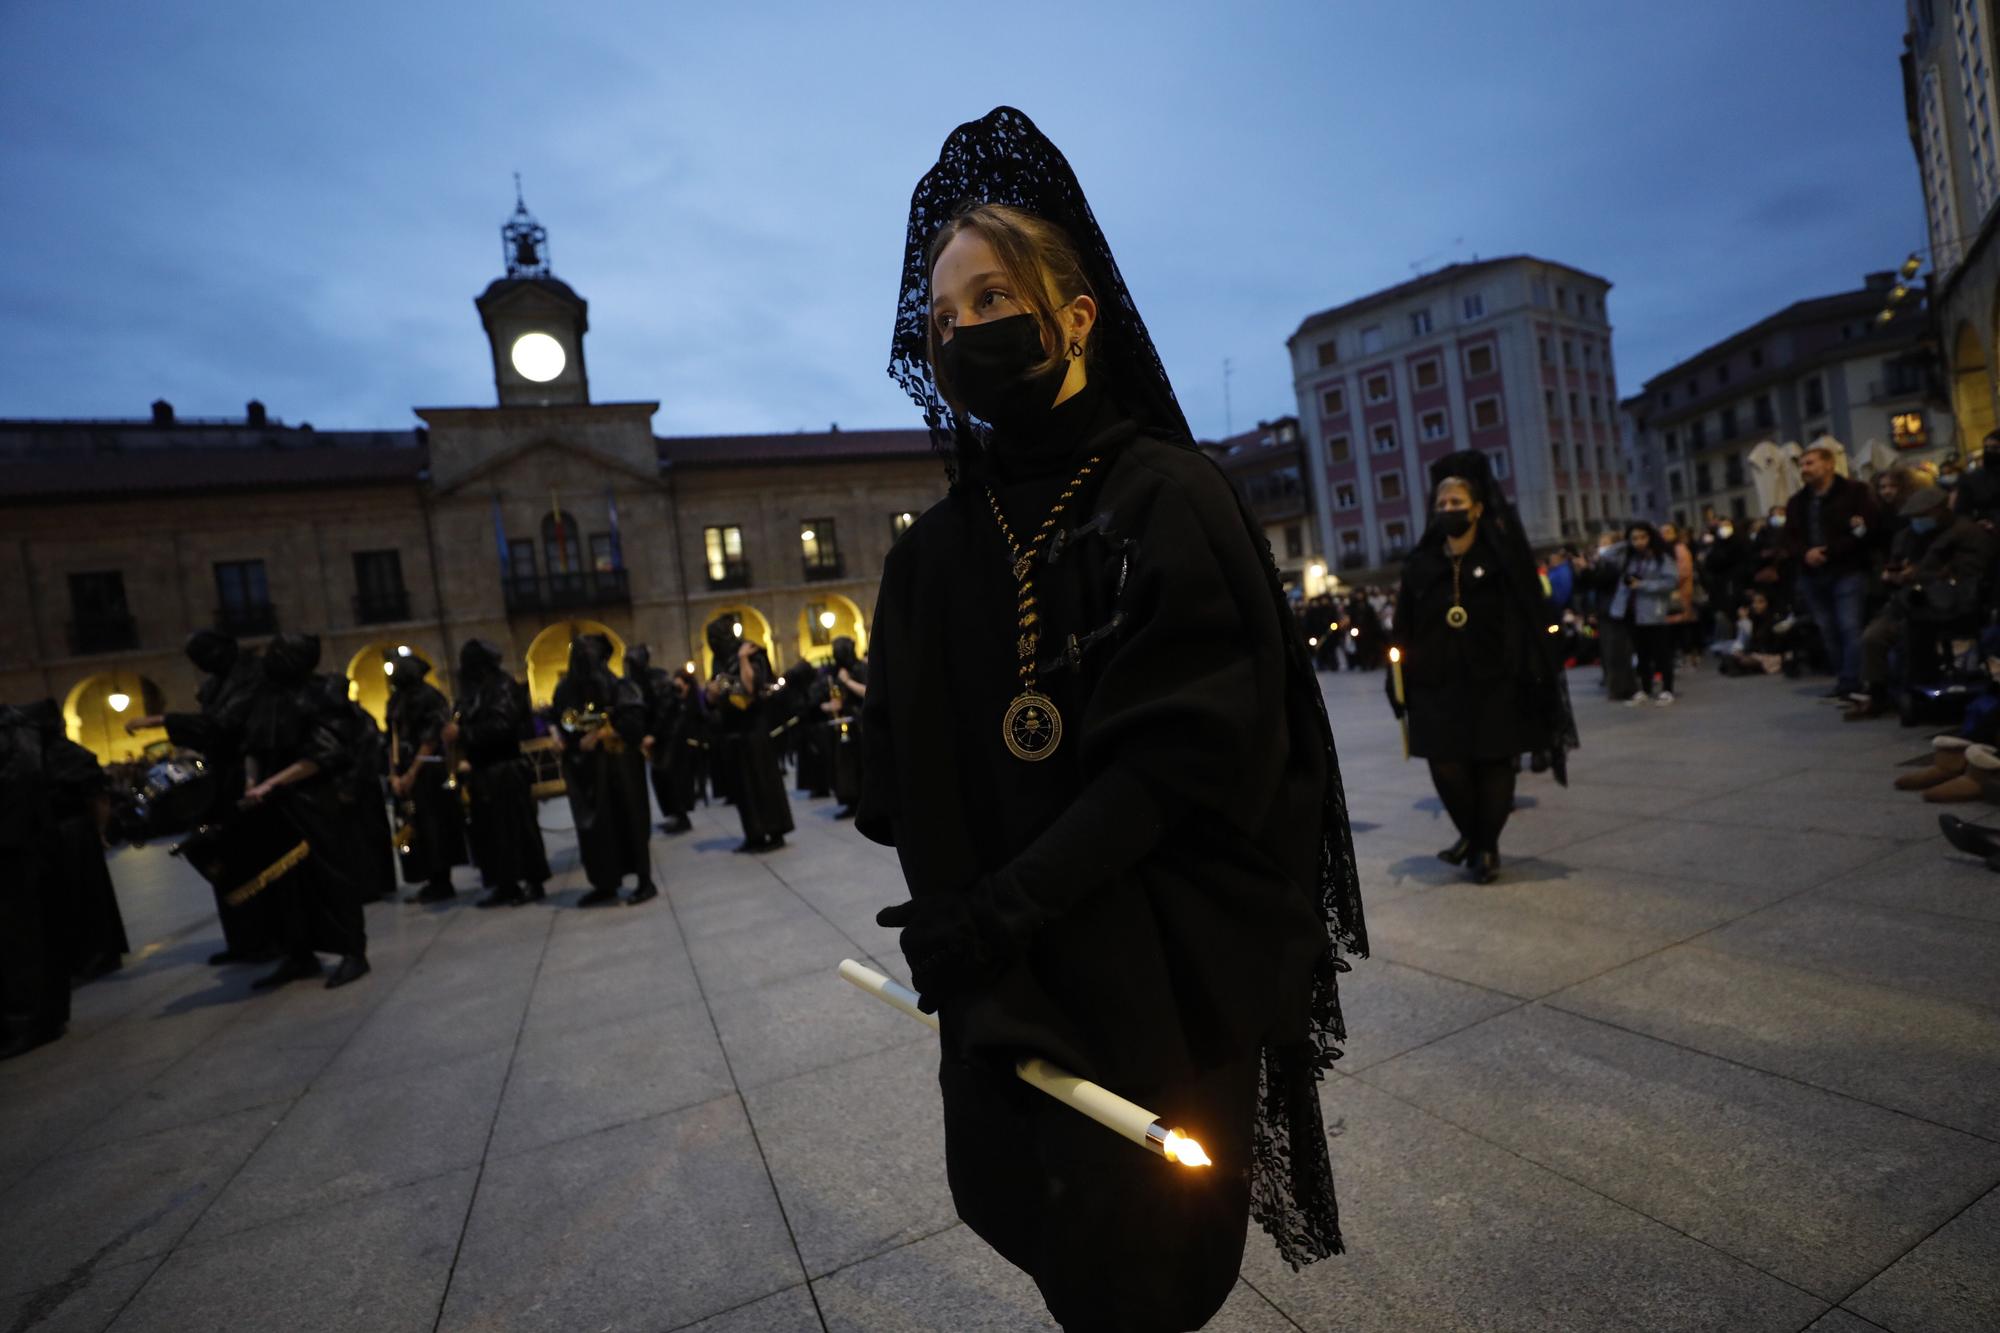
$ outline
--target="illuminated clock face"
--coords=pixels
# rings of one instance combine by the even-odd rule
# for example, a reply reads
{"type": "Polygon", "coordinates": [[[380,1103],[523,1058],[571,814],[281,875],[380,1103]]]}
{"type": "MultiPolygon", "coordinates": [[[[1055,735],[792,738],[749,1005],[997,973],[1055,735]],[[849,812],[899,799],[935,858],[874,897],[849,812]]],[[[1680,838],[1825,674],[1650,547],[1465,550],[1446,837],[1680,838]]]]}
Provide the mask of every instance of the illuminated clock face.
{"type": "Polygon", "coordinates": [[[522,335],[513,343],[510,353],[512,364],[518,373],[528,380],[539,383],[551,381],[561,374],[566,364],[564,348],[554,337],[542,332],[531,332],[522,335]]]}

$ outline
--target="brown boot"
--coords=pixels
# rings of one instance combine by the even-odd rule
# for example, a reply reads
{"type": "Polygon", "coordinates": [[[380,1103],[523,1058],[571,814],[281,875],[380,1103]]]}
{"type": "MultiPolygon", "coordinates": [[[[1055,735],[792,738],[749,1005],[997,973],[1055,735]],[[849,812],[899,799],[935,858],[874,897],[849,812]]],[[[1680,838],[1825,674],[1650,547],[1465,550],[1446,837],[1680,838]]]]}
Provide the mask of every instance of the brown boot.
{"type": "Polygon", "coordinates": [[[1922,799],[1929,803],[1961,803],[1977,801],[1983,798],[1984,786],[1975,778],[1967,774],[1961,774],[1929,788],[1923,792],[1922,799]]]}
{"type": "Polygon", "coordinates": [[[1927,768],[1906,773],[1897,777],[1893,783],[1897,790],[1922,791],[1936,786],[1967,771],[1967,763],[1964,750],[1939,750],[1934,752],[1931,765],[1927,768]]]}

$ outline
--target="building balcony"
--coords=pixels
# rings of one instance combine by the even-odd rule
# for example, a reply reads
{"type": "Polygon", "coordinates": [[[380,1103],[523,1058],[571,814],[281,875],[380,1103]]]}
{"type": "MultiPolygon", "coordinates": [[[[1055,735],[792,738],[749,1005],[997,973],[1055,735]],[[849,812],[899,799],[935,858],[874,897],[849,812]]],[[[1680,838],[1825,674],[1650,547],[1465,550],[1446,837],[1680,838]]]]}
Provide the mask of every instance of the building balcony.
{"type": "Polygon", "coordinates": [[[135,618],[128,612],[109,612],[82,617],[70,623],[69,630],[71,653],[78,656],[129,650],[138,647],[135,618]]]}
{"type": "Polygon", "coordinates": [[[511,613],[567,610],[630,604],[628,573],[622,569],[505,578],[502,582],[506,608],[511,613]]]}
{"type": "Polygon", "coordinates": [[[403,588],[370,591],[357,594],[353,600],[355,622],[360,625],[406,621],[410,619],[410,604],[408,590],[403,588]]]}
{"type": "Polygon", "coordinates": [[[712,591],[720,591],[749,588],[751,581],[751,572],[747,558],[716,563],[710,562],[707,571],[706,587],[712,591]]]}
{"type": "Polygon", "coordinates": [[[277,618],[274,605],[266,603],[246,603],[217,607],[215,615],[215,626],[219,631],[239,637],[269,635],[277,632],[277,618]]]}
{"type": "Polygon", "coordinates": [[[837,580],[845,577],[845,562],[842,556],[835,554],[831,556],[802,562],[803,577],[807,582],[837,580]]]}

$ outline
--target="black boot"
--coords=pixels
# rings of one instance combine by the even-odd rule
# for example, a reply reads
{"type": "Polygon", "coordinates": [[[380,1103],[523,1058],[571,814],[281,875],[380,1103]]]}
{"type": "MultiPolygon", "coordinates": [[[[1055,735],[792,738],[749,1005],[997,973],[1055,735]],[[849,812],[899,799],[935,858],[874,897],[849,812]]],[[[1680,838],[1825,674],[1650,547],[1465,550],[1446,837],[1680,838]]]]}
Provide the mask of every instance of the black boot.
{"type": "Polygon", "coordinates": [[[367,974],[372,969],[364,954],[343,955],[324,985],[329,990],[341,987],[367,974]]]}
{"type": "Polygon", "coordinates": [[[786,845],[784,835],[776,835],[767,838],[751,850],[757,852],[766,852],[781,849],[786,845]]]}
{"type": "Polygon", "coordinates": [[[2000,854],[2000,834],[1970,823],[1952,814],[1940,814],[1939,827],[1946,841],[1957,850],[1984,859],[2000,854]]]}
{"type": "Polygon", "coordinates": [[[1439,851],[1437,855],[1440,860],[1453,865],[1464,865],[1471,851],[1469,840],[1462,836],[1450,846],[1439,851]]]}
{"type": "Polygon", "coordinates": [[[522,900],[527,903],[537,903],[546,900],[546,891],[543,883],[531,883],[525,886],[522,900]]]}
{"type": "Polygon", "coordinates": [[[658,889],[651,881],[642,881],[638,886],[632,896],[625,901],[627,906],[637,906],[650,901],[658,897],[658,889]]]}
{"type": "Polygon", "coordinates": [[[1468,876],[1476,884],[1490,884],[1497,881],[1500,861],[1497,851],[1480,850],[1472,853],[1468,862],[1468,876]]]}
{"type": "Polygon", "coordinates": [[[287,957],[276,969],[251,982],[252,990],[263,990],[274,989],[290,982],[319,976],[323,968],[314,954],[306,953],[287,957]]]}
{"type": "Polygon", "coordinates": [[[520,905],[525,899],[518,886],[510,884],[495,887],[475,902],[475,907],[481,909],[520,905]]]}

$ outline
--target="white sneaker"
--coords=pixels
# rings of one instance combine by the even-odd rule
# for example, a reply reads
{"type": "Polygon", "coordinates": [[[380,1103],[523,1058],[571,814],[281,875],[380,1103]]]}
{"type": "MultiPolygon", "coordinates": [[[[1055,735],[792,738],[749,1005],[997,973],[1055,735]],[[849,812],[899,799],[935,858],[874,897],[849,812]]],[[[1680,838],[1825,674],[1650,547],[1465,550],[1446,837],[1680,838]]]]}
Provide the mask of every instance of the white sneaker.
{"type": "Polygon", "coordinates": [[[1668,706],[1675,702],[1675,695],[1670,691],[1662,690],[1654,699],[1654,703],[1659,706],[1668,706]]]}
{"type": "Polygon", "coordinates": [[[1647,696],[1643,693],[1635,693],[1623,701],[1626,707],[1636,707],[1641,705],[1647,701],[1647,696]]]}

